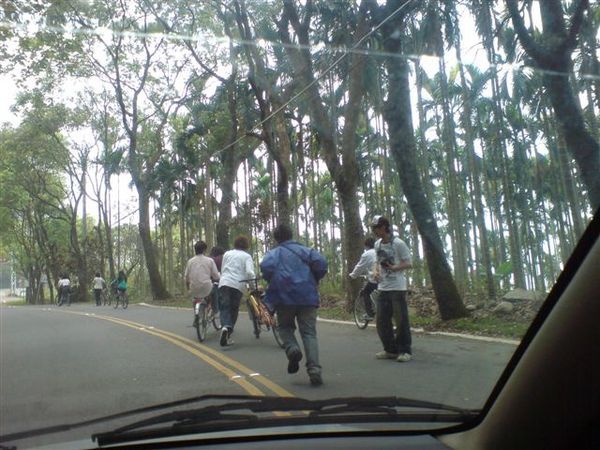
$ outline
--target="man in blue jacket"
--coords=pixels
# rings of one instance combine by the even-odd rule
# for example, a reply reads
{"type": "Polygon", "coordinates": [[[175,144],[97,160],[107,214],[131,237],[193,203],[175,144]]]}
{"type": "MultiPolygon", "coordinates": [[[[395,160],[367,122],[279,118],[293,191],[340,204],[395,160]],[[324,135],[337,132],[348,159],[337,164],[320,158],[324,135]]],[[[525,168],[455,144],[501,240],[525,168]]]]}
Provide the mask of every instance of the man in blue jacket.
{"type": "Polygon", "coordinates": [[[288,373],[296,373],[299,369],[299,363],[303,356],[295,336],[296,322],[297,322],[306,357],[306,367],[312,386],[322,385],[321,367],[319,362],[316,326],[317,310],[319,303],[318,282],[327,274],[327,260],[318,252],[292,240],[292,231],[288,225],[278,225],[272,233],[278,245],[267,253],[260,264],[262,275],[269,283],[266,293],[265,300],[270,309],[277,312],[279,323],[279,333],[283,341],[288,361],[288,373]]]}

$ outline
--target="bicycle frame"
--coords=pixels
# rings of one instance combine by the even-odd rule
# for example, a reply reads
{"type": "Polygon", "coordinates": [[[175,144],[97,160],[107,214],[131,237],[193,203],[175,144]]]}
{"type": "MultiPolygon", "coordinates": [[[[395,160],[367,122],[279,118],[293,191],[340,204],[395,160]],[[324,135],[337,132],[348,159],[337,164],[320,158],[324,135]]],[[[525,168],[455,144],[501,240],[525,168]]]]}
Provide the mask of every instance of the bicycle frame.
{"type": "Polygon", "coordinates": [[[265,305],[261,300],[262,292],[258,290],[253,290],[248,297],[249,303],[253,309],[253,313],[258,317],[261,324],[267,325],[268,327],[272,327],[274,324],[273,316],[269,313],[265,305]]]}
{"type": "Polygon", "coordinates": [[[246,296],[246,300],[249,310],[248,312],[254,325],[254,331],[256,338],[259,338],[261,332],[261,328],[264,327],[267,331],[271,330],[278,345],[282,348],[284,344],[278,332],[278,324],[276,314],[270,312],[263,300],[264,294],[258,287],[258,279],[241,280],[241,282],[252,283],[252,288],[246,296]]]}

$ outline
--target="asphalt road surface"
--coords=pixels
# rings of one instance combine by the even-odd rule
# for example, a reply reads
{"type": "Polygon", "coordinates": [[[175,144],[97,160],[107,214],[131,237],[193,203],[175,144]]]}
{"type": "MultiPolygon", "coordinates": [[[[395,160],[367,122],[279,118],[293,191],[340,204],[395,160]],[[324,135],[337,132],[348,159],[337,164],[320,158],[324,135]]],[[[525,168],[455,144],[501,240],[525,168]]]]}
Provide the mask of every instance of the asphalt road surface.
{"type": "Polygon", "coordinates": [[[396,396],[428,400],[476,409],[482,406],[516,347],[511,343],[478,341],[464,338],[413,333],[413,361],[406,363],[375,359],[374,354],[381,349],[376,332],[372,327],[361,331],[352,324],[318,322],[318,333],[324,385],[312,388],[302,365],[298,374],[287,375],[287,359],[269,332],[256,339],[246,313],[241,313],[233,336],[236,344],[226,348],[220,347],[218,333],[210,328],[206,341],[201,344],[196,339],[191,310],[132,305],[126,310],[75,304],[70,307],[42,306],[0,306],[0,435],[36,428],[80,421],[154,404],[207,394],[249,394],[321,398],[351,396],[396,396]]]}

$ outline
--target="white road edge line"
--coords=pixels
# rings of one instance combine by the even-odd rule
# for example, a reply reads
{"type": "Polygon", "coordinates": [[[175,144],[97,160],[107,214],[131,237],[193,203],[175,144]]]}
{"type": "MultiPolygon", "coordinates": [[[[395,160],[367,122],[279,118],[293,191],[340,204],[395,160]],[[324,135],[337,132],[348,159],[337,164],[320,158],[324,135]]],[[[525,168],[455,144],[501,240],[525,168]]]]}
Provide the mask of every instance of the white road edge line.
{"type": "MultiPolygon", "coordinates": [[[[514,345],[519,345],[520,341],[518,340],[472,335],[460,333],[433,331],[426,331],[422,328],[411,328],[412,332],[430,335],[435,335],[451,337],[455,337],[473,340],[514,345]]],[[[321,322],[349,325],[355,325],[355,323],[351,321],[347,321],[317,317],[317,320],[321,322]]],[[[159,308],[181,310],[187,310],[191,308],[167,306],[152,305],[142,302],[137,305],[153,308],[159,308]]],[[[369,324],[369,327],[374,327],[374,324],[369,324]]]]}

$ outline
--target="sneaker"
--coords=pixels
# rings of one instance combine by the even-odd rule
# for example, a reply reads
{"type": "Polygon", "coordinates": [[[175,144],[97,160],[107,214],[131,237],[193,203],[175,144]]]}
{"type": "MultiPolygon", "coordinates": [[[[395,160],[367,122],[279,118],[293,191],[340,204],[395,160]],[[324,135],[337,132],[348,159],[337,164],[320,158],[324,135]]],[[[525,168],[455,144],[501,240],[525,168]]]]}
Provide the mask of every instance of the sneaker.
{"type": "Polygon", "coordinates": [[[322,379],[321,374],[317,373],[310,373],[309,376],[310,382],[312,386],[319,386],[323,384],[323,380],[322,379]]]}
{"type": "Polygon", "coordinates": [[[297,349],[290,351],[291,352],[287,355],[288,359],[288,366],[287,370],[290,374],[298,372],[299,368],[299,362],[302,358],[303,355],[299,349],[297,349]]]}
{"type": "Polygon", "coordinates": [[[226,342],[226,346],[231,346],[235,343],[233,339],[229,338],[228,338],[226,342]]]}
{"type": "Polygon", "coordinates": [[[366,314],[365,313],[362,317],[363,320],[368,321],[372,321],[374,320],[374,316],[372,315],[366,314]]]}
{"type": "Polygon", "coordinates": [[[402,353],[397,356],[396,361],[401,362],[407,362],[411,360],[412,359],[412,355],[408,353],[402,353]]]}
{"type": "Polygon", "coordinates": [[[225,327],[223,327],[221,331],[220,344],[222,346],[227,346],[228,344],[229,339],[230,341],[228,334],[228,329],[225,327]]]}
{"type": "Polygon", "coordinates": [[[376,359],[394,359],[398,358],[399,355],[396,353],[391,353],[386,351],[382,351],[375,354],[376,359]]]}

